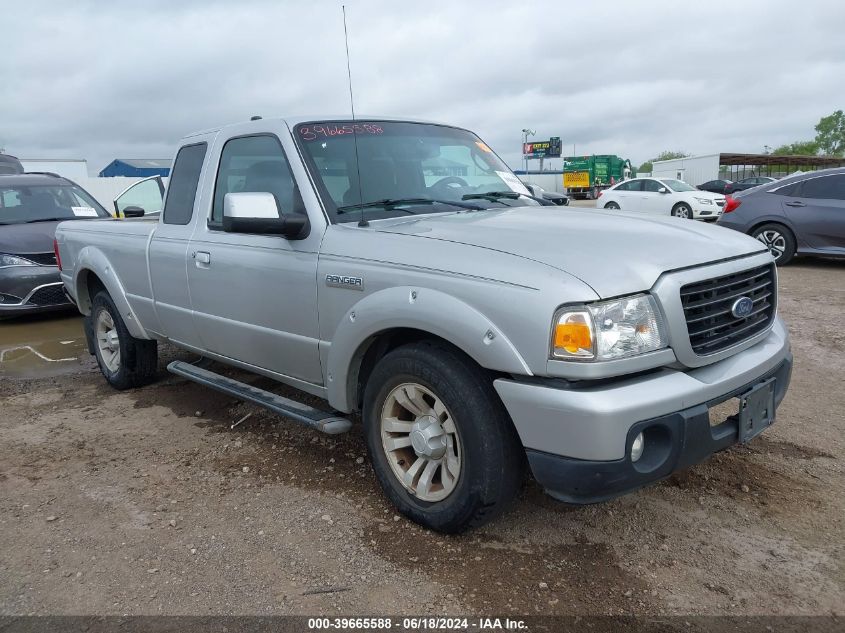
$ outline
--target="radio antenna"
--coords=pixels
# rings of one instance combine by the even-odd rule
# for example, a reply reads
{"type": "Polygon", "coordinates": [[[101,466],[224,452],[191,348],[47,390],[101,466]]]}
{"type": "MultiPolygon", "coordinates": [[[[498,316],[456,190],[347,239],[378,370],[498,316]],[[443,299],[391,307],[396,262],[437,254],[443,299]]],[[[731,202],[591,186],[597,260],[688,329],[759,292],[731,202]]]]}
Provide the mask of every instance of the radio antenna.
{"type": "Polygon", "coordinates": [[[357,140],[357,135],[353,93],[349,52],[345,5],[342,5],[345,45],[347,66],[348,84],[352,117],[353,139],[355,155],[356,171],[358,183],[360,211],[360,219],[358,225],[360,227],[365,227],[369,225],[364,216],[363,196],[357,140]]]}

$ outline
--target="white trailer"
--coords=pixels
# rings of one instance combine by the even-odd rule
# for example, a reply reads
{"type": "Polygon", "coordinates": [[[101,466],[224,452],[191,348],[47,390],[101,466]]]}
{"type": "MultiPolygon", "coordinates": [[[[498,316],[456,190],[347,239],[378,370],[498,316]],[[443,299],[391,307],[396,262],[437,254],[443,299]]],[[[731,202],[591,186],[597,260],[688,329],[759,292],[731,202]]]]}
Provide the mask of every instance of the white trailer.
{"type": "Polygon", "coordinates": [[[721,153],[697,156],[653,162],[652,177],[661,178],[671,178],[681,180],[693,186],[697,186],[709,181],[719,178],[720,159],[721,153]]]}
{"type": "Polygon", "coordinates": [[[545,190],[551,192],[555,192],[565,194],[566,190],[563,186],[563,172],[559,171],[518,173],[518,177],[525,183],[538,185],[545,190]]]}

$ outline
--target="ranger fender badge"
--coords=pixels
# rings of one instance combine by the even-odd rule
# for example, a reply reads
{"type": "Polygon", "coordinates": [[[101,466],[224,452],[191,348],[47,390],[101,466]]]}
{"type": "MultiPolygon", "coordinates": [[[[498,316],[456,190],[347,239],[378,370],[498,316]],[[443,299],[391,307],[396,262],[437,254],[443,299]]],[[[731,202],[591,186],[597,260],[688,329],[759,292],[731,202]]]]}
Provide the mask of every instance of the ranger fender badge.
{"type": "Polygon", "coordinates": [[[334,287],[352,289],[362,291],[364,290],[364,282],[362,278],[358,277],[333,274],[327,274],[325,280],[327,286],[334,287]]]}

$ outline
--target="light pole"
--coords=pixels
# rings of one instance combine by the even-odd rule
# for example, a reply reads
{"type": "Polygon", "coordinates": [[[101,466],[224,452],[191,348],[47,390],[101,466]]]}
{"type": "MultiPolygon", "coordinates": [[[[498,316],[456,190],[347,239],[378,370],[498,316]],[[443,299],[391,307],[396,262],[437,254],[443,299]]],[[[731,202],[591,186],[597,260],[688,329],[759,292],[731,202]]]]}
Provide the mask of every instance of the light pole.
{"type": "Polygon", "coordinates": [[[523,157],[524,169],[527,172],[528,159],[525,153],[525,146],[527,142],[528,135],[533,136],[537,133],[535,131],[527,128],[523,128],[522,131],[523,135],[523,139],[521,152],[523,157]]]}

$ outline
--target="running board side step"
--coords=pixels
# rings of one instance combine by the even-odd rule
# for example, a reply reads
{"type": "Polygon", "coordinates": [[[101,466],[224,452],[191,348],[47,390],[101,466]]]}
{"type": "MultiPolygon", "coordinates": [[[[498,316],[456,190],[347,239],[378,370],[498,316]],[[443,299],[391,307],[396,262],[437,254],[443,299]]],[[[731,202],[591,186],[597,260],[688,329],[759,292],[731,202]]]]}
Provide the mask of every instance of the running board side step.
{"type": "Polygon", "coordinates": [[[167,371],[231,396],[257,404],[285,417],[327,434],[340,434],[350,430],[352,423],[340,413],[323,411],[270,392],[224,376],[187,362],[173,361],[167,367],[167,371]]]}

